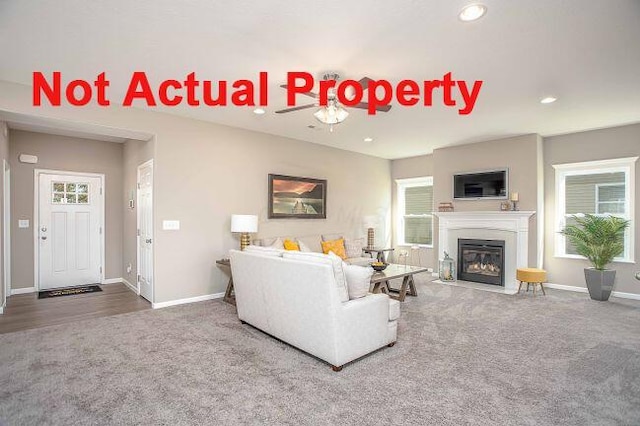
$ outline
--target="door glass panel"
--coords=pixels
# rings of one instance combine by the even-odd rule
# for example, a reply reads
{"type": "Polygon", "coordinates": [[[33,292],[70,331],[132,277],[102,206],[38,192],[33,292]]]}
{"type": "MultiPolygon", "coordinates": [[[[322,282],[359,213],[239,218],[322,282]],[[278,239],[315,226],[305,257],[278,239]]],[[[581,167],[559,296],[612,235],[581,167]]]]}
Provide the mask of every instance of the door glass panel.
{"type": "Polygon", "coordinates": [[[53,182],[52,203],[57,204],[89,204],[89,183],[58,182],[53,182]]]}

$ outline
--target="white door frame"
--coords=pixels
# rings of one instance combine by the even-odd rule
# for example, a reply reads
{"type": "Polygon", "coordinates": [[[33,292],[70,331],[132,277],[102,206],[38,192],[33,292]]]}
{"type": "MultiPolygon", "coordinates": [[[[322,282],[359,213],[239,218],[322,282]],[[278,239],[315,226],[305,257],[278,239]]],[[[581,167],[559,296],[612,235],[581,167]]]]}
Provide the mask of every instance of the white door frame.
{"type": "Polygon", "coordinates": [[[139,279],[140,275],[140,243],[141,237],[139,232],[140,228],[140,196],[139,192],[140,174],[140,169],[147,166],[151,165],[153,175],[151,187],[152,198],[151,213],[151,220],[153,232],[151,264],[152,275],[153,279],[151,283],[151,299],[150,303],[154,304],[155,296],[155,234],[154,211],[155,199],[154,195],[155,181],[155,169],[153,159],[151,159],[139,165],[136,170],[136,208],[137,206],[136,218],[136,283],[137,294],[140,295],[140,283],[139,279]]]}
{"type": "Polygon", "coordinates": [[[3,183],[4,185],[3,192],[3,256],[4,274],[3,278],[4,292],[4,300],[2,301],[3,307],[7,297],[11,294],[11,249],[10,230],[11,226],[10,207],[10,166],[6,159],[3,159],[3,183]]]}
{"type": "Polygon", "coordinates": [[[44,169],[34,169],[34,211],[33,222],[34,266],[34,287],[36,292],[40,290],[39,263],[39,237],[40,239],[39,230],[40,226],[39,215],[39,179],[41,174],[49,174],[62,175],[94,177],[100,178],[101,186],[102,190],[100,196],[102,203],[102,207],[99,218],[102,231],[100,235],[101,267],[100,274],[101,283],[105,281],[106,264],[105,245],[105,235],[106,199],[105,174],[97,173],[80,172],[44,169]]]}

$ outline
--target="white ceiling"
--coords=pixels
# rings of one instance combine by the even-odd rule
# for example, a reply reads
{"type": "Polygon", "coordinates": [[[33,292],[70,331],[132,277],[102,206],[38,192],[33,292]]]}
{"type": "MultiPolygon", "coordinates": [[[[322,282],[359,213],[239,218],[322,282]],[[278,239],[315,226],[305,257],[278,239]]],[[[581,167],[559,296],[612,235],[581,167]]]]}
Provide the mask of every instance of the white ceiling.
{"type": "Polygon", "coordinates": [[[634,0],[483,0],[489,13],[479,21],[464,24],[456,16],[466,0],[285,1],[187,0],[115,0],[99,2],[79,0],[38,1],[0,0],[0,79],[30,85],[32,71],[62,71],[64,80],[80,78],[90,80],[104,70],[112,83],[108,93],[114,103],[122,99],[133,70],[144,70],[153,80],[180,79],[193,70],[202,79],[257,79],[258,71],[268,71],[270,80],[268,113],[258,117],[248,108],[175,107],[163,109],[176,114],[294,138],[387,158],[398,158],[428,153],[439,147],[528,133],[552,135],[640,121],[640,1],[634,0]],[[405,78],[420,81],[441,78],[447,71],[463,81],[485,80],[473,114],[460,116],[455,108],[444,108],[441,97],[434,97],[434,107],[403,107],[394,102],[392,111],[368,117],[365,111],[350,109],[351,115],[331,133],[313,118],[314,108],[278,116],[273,112],[286,106],[285,91],[277,86],[284,83],[287,71],[306,71],[318,76],[331,69],[339,72],[343,78],[359,79],[363,76],[397,82],[405,78]],[[555,104],[541,105],[539,99],[550,94],[560,98],[555,104]],[[362,141],[367,135],[376,139],[369,143],[362,141]]]}

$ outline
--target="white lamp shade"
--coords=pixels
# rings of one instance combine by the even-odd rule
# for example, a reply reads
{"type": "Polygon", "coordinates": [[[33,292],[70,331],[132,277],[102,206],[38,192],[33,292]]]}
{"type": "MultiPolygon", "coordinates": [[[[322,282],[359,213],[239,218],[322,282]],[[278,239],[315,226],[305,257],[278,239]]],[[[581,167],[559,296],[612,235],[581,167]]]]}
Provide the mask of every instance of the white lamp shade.
{"type": "Polygon", "coordinates": [[[373,215],[369,215],[364,217],[363,221],[365,229],[366,228],[375,228],[377,225],[378,220],[377,216],[373,215]]]}
{"type": "Polygon", "coordinates": [[[258,216],[254,215],[232,215],[231,222],[231,232],[238,233],[254,233],[258,231],[258,216]]]}

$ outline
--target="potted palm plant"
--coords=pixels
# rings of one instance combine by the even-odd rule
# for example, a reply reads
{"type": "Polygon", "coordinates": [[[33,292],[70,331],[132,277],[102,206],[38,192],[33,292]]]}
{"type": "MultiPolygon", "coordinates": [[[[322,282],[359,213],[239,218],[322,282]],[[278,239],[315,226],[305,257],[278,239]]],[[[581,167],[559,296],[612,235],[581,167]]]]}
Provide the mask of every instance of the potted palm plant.
{"type": "Polygon", "coordinates": [[[601,216],[586,214],[586,215],[573,215],[576,223],[568,225],[561,231],[575,247],[577,253],[587,258],[594,267],[584,269],[586,282],[591,299],[601,301],[608,300],[614,285],[616,270],[607,269],[607,265],[612,262],[614,258],[624,252],[624,232],[629,225],[629,221],[618,217],[609,215],[601,216]]]}

